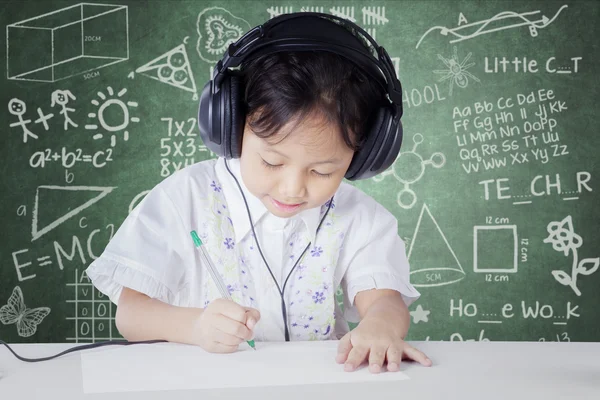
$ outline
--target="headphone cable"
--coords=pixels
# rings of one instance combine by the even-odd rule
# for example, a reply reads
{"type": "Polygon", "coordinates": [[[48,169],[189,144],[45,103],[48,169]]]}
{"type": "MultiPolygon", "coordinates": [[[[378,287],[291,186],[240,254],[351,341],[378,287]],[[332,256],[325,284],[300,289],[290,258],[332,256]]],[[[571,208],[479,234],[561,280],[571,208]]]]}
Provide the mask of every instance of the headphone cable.
{"type": "MultiPolygon", "coordinates": [[[[247,212],[247,213],[256,244],[262,259],[267,267],[271,276],[277,287],[281,298],[281,306],[285,332],[285,341],[290,341],[289,330],[287,320],[287,313],[284,295],[284,293],[288,280],[298,264],[306,252],[311,247],[312,242],[310,241],[302,253],[297,259],[294,265],[288,274],[284,282],[283,289],[281,289],[273,273],[264,256],[257,237],[248,204],[240,184],[238,180],[228,166],[227,159],[224,158],[226,168],[235,181],[243,199],[247,212]]],[[[333,203],[333,196],[329,201],[328,207],[317,228],[316,232],[318,233],[324,220],[326,217],[333,203]]]]}

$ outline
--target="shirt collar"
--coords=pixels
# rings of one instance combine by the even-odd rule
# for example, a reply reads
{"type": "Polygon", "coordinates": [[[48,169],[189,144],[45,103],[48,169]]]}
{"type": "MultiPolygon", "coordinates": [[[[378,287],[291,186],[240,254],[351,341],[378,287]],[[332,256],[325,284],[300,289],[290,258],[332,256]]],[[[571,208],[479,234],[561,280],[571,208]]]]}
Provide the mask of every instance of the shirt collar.
{"type": "MultiPolygon", "coordinates": [[[[239,159],[230,159],[226,161],[221,157],[217,160],[215,168],[217,177],[221,184],[224,194],[229,206],[229,210],[237,240],[240,241],[248,234],[251,228],[244,200],[245,197],[252,219],[254,226],[268,213],[268,209],[264,205],[261,200],[248,191],[241,176],[239,159]],[[239,192],[241,187],[244,197],[239,192]],[[231,174],[236,178],[234,179],[231,174]]],[[[306,226],[309,235],[310,241],[314,243],[318,226],[320,222],[322,207],[316,207],[302,211],[292,218],[300,218],[306,226]]]]}

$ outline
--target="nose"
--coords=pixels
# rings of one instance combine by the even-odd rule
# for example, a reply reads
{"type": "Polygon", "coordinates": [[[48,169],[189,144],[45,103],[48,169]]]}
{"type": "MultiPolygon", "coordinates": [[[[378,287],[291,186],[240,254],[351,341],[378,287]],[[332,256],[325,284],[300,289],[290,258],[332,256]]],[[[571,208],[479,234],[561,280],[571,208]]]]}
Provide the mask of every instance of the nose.
{"type": "Polygon", "coordinates": [[[301,199],[305,197],[306,193],[306,184],[304,175],[302,173],[295,171],[297,172],[291,172],[283,176],[279,184],[279,190],[281,197],[282,195],[281,201],[290,201],[294,199],[301,199]]]}

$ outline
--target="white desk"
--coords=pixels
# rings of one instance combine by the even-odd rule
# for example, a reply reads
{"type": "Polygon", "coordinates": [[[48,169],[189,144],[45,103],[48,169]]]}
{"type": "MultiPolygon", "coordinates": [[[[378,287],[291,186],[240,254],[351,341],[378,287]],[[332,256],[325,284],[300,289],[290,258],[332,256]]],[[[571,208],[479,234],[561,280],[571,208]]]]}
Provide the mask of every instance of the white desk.
{"type": "MultiPolygon", "coordinates": [[[[36,363],[28,363],[17,360],[4,346],[0,346],[0,399],[55,399],[59,400],[86,399],[137,399],[141,400],[164,399],[234,399],[238,400],[261,399],[301,400],[318,399],[352,399],[369,400],[390,399],[419,400],[436,399],[486,400],[499,399],[505,400],[536,399],[548,400],[561,399],[600,400],[600,343],[506,342],[411,342],[424,351],[434,361],[434,366],[427,368],[414,363],[402,363],[401,368],[409,376],[410,380],[380,384],[308,385],[284,387],[252,388],[217,390],[180,390],[157,392],[114,393],[85,395],[82,390],[81,353],[75,352],[54,360],[36,363]]],[[[39,357],[51,355],[73,346],[73,344],[16,344],[10,346],[23,357],[39,357]]]]}

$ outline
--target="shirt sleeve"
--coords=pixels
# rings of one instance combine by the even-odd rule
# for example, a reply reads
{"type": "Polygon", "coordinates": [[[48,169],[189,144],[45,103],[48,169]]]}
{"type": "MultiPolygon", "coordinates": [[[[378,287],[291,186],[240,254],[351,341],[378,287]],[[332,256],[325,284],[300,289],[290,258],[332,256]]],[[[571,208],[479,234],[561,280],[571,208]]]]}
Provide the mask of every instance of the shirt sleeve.
{"type": "Polygon", "coordinates": [[[361,321],[354,303],[356,294],[361,291],[373,289],[390,289],[398,291],[401,295],[407,307],[420,297],[420,293],[410,283],[410,269],[405,250],[405,245],[398,233],[398,224],[396,218],[381,206],[377,205],[373,216],[370,232],[365,242],[353,255],[342,280],[342,288],[344,292],[344,316],[347,321],[355,323],[361,321]]]}
{"type": "Polygon", "coordinates": [[[108,296],[113,303],[118,304],[119,297],[124,286],[170,304],[179,305],[185,298],[185,279],[187,267],[185,259],[185,245],[191,239],[175,206],[160,184],[151,190],[132,212],[126,218],[100,256],[90,264],[86,271],[87,275],[98,290],[108,296]]]}

